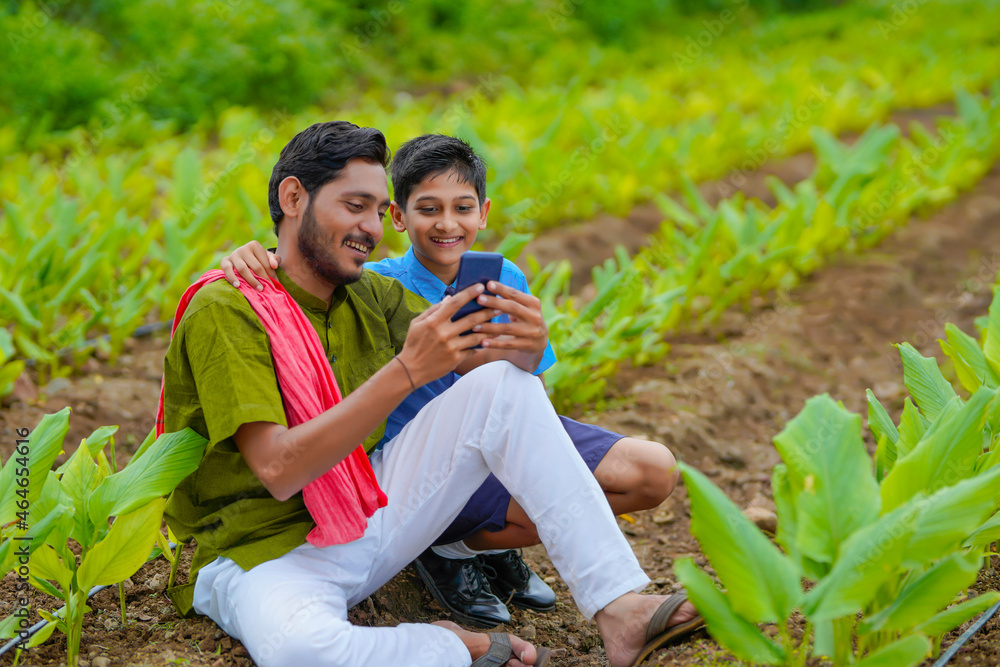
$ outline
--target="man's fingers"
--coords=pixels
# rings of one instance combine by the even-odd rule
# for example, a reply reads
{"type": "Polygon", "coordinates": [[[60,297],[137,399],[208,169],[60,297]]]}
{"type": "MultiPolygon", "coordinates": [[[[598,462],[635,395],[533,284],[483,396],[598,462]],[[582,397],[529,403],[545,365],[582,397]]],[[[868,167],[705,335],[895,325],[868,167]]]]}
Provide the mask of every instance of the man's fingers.
{"type": "Polygon", "coordinates": [[[228,256],[221,261],[220,266],[224,273],[227,281],[235,287],[239,288],[239,281],[237,280],[233,262],[228,256]]]}
{"type": "Polygon", "coordinates": [[[441,307],[437,312],[439,317],[442,319],[446,318],[450,319],[460,308],[474,299],[486,289],[480,284],[476,284],[465,289],[450,297],[446,296],[440,303],[441,307]]]}

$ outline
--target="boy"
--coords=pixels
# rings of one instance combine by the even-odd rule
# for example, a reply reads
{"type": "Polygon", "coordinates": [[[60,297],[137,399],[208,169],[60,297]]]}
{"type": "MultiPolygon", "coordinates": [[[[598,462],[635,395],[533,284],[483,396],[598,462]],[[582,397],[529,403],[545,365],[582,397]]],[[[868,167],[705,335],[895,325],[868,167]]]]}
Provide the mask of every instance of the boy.
{"type": "MultiPolygon", "coordinates": [[[[443,300],[445,289],[455,281],[461,255],[472,247],[479,230],[485,229],[491,201],[485,196],[486,167],[481,157],[464,141],[443,135],[423,135],[403,144],[390,164],[395,199],[389,209],[394,229],[407,233],[412,245],[404,256],[366,264],[366,268],[400,281],[404,287],[433,303],[443,300]]],[[[432,547],[417,559],[417,570],[434,597],[458,619],[488,628],[511,620],[504,601],[541,612],[555,607],[555,593],[524,563],[515,548],[539,543],[537,532],[527,514],[492,475],[471,498],[464,510],[432,547]]],[[[615,515],[658,506],[671,493],[677,478],[675,459],[663,445],[622,436],[598,427],[559,417],[579,453],[599,482],[615,515]]],[[[510,320],[504,314],[479,327],[476,332],[493,333],[491,326],[511,321],[523,331],[517,338],[488,340],[477,353],[484,361],[530,359],[538,376],[556,361],[543,322],[535,322],[527,308],[522,319],[510,320]]],[[[389,417],[380,445],[392,439],[428,403],[455,383],[459,376],[453,372],[414,391],[389,417]]],[[[230,280],[235,281],[234,266],[253,286],[257,284],[246,268],[264,276],[266,266],[277,268],[277,257],[265,258],[263,248],[253,241],[222,262],[230,280]]],[[[505,259],[500,282],[527,295],[529,286],[522,271],[505,259]]]]}

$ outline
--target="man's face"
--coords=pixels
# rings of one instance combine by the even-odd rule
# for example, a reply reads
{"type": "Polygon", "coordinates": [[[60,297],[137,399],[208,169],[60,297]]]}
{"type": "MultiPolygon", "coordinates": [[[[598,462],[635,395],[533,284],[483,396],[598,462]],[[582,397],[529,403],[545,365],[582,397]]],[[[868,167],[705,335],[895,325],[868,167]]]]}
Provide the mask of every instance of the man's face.
{"type": "Polygon", "coordinates": [[[309,202],[299,227],[297,242],[298,249],[313,271],[326,282],[334,286],[355,282],[361,277],[363,265],[382,237],[382,217],[390,205],[385,169],[379,164],[360,159],[352,159],[341,171],[336,179],[323,186],[309,202]]]}
{"type": "Polygon", "coordinates": [[[405,212],[399,211],[393,222],[398,231],[406,231],[416,254],[434,268],[456,268],[463,253],[470,249],[476,238],[478,231],[486,227],[489,199],[481,206],[474,186],[460,180],[454,171],[448,171],[432,178],[426,179],[414,188],[410,194],[405,212]]]}

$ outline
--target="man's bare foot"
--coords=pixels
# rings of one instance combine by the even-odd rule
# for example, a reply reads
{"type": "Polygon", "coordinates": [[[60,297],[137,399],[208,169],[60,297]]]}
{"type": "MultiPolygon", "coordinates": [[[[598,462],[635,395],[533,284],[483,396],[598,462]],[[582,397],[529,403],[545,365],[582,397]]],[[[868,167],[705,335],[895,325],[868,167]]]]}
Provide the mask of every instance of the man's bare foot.
{"type": "MultiPolygon", "coordinates": [[[[471,655],[473,661],[486,654],[490,644],[489,634],[472,632],[464,629],[450,621],[436,621],[431,624],[443,627],[454,632],[467,647],[471,655]]],[[[515,656],[506,664],[512,667],[525,667],[535,664],[537,654],[533,645],[513,635],[508,635],[515,656]]]]}
{"type": "MultiPolygon", "coordinates": [[[[646,631],[653,614],[666,599],[666,596],[649,596],[629,593],[617,599],[596,614],[595,619],[602,637],[609,663],[614,667],[628,667],[633,663],[646,643],[646,631]]],[[[698,615],[696,609],[689,601],[685,601],[669,619],[668,627],[681,624],[691,620],[698,615]]]]}

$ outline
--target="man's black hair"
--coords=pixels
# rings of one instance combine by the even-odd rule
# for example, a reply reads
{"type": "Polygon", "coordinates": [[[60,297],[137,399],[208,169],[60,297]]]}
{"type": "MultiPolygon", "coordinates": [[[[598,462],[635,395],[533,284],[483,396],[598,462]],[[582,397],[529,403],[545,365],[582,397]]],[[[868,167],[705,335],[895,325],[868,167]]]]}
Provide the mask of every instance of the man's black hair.
{"type": "Polygon", "coordinates": [[[466,142],[458,138],[437,134],[426,134],[404,143],[398,150],[390,166],[393,189],[393,199],[405,213],[407,201],[414,188],[426,179],[434,177],[453,169],[460,181],[472,185],[475,189],[481,206],[486,199],[486,165],[482,157],[466,142]]]}
{"type": "Polygon", "coordinates": [[[270,177],[268,197],[270,213],[276,235],[278,226],[284,215],[279,202],[279,186],[284,179],[290,176],[297,176],[312,200],[319,189],[336,178],[350,159],[361,158],[386,166],[391,155],[382,132],[373,128],[361,127],[346,121],[332,121],[314,124],[296,135],[282,150],[270,177]]]}

